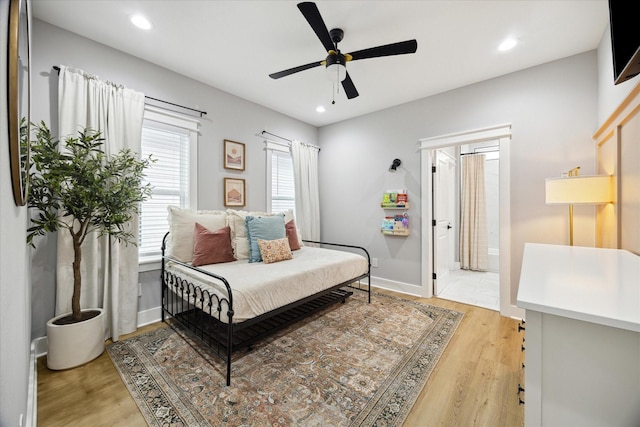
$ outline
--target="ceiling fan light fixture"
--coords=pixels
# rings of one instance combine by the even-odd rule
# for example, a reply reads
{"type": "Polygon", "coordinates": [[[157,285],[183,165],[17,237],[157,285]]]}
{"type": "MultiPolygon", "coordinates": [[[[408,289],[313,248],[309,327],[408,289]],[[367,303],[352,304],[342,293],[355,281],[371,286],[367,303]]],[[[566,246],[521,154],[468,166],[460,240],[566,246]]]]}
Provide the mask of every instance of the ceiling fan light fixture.
{"type": "Polygon", "coordinates": [[[343,57],[339,54],[329,55],[326,60],[326,69],[327,77],[330,81],[334,81],[341,82],[346,78],[346,67],[343,57]]]}

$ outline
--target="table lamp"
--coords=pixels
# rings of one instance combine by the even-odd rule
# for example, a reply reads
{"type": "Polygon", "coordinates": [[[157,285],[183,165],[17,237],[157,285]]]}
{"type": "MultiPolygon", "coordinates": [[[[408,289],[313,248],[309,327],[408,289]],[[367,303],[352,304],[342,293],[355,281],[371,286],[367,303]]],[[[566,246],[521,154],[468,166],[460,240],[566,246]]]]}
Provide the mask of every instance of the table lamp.
{"type": "Polygon", "coordinates": [[[577,167],[557,178],[549,178],[545,180],[545,190],[546,204],[569,204],[569,210],[570,240],[570,245],[573,246],[573,204],[605,204],[613,202],[613,177],[605,175],[591,176],[578,176],[578,172],[581,167],[577,167]]]}

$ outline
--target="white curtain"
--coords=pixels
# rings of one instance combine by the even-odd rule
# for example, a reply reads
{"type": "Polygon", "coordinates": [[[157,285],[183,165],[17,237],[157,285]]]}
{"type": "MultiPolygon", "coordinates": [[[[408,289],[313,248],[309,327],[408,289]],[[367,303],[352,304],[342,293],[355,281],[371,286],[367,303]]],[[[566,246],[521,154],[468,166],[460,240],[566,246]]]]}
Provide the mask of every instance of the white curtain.
{"type": "Polygon", "coordinates": [[[319,148],[317,147],[294,140],[291,145],[291,151],[294,175],[295,191],[296,216],[296,223],[301,232],[303,239],[319,241],[320,237],[320,218],[319,195],[318,172],[318,160],[319,148]]]}
{"type": "Polygon", "coordinates": [[[488,239],[485,188],[485,154],[480,154],[462,156],[461,203],[460,248],[460,260],[462,269],[484,271],[488,270],[488,239]]]}
{"type": "MultiPolygon", "coordinates": [[[[144,94],[107,81],[103,81],[78,69],[61,66],[58,80],[59,137],[62,142],[66,136],[75,135],[86,127],[100,131],[105,141],[103,148],[107,155],[115,154],[122,149],[128,148],[140,154],[142,126],[145,100],[144,94]]],[[[85,239],[82,249],[82,282],[81,305],[83,309],[93,307],[106,309],[105,337],[117,341],[120,335],[135,331],[137,327],[138,281],[138,246],[120,244],[107,236],[99,237],[97,233],[85,239]]],[[[73,251],[71,238],[68,232],[58,232],[56,315],[70,312],[73,289],[73,251]]],[[[130,224],[136,242],[138,233],[138,218],[130,224]]]]}

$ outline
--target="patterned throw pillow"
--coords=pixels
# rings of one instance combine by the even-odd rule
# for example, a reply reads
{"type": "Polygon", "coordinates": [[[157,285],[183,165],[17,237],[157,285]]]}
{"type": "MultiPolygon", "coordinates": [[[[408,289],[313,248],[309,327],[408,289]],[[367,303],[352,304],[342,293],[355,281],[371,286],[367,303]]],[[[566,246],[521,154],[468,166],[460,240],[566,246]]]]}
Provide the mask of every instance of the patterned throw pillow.
{"type": "Polygon", "coordinates": [[[271,240],[265,240],[259,239],[257,241],[262,258],[262,260],[265,264],[277,262],[279,261],[292,259],[292,253],[289,245],[289,241],[287,237],[279,239],[271,240]]]}

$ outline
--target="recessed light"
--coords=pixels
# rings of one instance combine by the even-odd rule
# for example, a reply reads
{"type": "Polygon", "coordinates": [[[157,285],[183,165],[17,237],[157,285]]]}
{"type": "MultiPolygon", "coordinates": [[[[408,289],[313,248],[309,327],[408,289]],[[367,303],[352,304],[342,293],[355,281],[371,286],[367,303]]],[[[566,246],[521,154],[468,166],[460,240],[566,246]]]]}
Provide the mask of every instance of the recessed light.
{"type": "Polygon", "coordinates": [[[318,106],[316,109],[316,110],[318,113],[322,113],[326,111],[325,107],[323,106],[318,106]]]}
{"type": "Polygon", "coordinates": [[[151,23],[148,19],[141,15],[135,15],[130,18],[130,19],[133,24],[137,27],[144,30],[148,30],[151,29],[152,25],[151,23]]]}
{"type": "Polygon", "coordinates": [[[497,48],[501,51],[507,51],[511,49],[517,45],[517,39],[513,38],[506,38],[497,48]]]}

